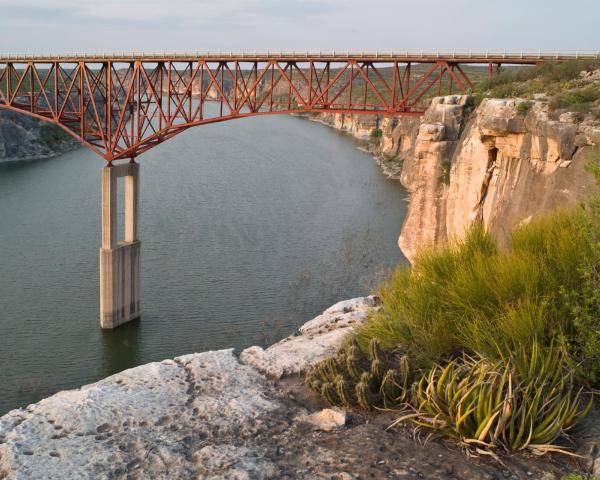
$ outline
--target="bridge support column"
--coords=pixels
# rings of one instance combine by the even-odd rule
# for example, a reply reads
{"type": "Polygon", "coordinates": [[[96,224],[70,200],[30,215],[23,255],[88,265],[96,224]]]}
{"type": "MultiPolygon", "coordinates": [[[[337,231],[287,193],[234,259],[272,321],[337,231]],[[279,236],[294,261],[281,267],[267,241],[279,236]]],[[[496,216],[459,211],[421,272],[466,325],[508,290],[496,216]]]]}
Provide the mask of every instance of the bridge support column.
{"type": "Polygon", "coordinates": [[[110,329],[140,317],[140,251],[141,243],[138,239],[138,214],[139,164],[131,163],[116,166],[104,167],[102,173],[102,245],[100,249],[100,327],[110,329]],[[125,177],[125,197],[124,202],[125,224],[123,241],[117,238],[117,203],[118,199],[117,186],[119,177],[125,177]]]}

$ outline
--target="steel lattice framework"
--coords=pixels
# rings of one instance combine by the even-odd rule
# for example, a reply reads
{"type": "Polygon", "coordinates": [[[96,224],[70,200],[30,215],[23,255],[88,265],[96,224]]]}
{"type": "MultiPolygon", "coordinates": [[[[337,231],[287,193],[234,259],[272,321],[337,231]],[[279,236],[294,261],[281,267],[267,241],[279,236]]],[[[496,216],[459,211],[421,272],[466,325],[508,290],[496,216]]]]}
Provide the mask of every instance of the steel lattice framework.
{"type": "MultiPolygon", "coordinates": [[[[467,91],[473,87],[472,63],[483,66],[484,78],[502,65],[532,65],[551,60],[563,60],[576,55],[473,54],[333,53],[311,54],[143,54],[44,56],[0,56],[0,107],[24,113],[56,124],[111,163],[117,160],[132,159],[180,132],[194,126],[250,116],[286,113],[313,113],[332,112],[385,115],[422,115],[423,101],[428,95],[467,91]]],[[[584,56],[578,54],[577,58],[598,58],[597,54],[584,56]]]]}

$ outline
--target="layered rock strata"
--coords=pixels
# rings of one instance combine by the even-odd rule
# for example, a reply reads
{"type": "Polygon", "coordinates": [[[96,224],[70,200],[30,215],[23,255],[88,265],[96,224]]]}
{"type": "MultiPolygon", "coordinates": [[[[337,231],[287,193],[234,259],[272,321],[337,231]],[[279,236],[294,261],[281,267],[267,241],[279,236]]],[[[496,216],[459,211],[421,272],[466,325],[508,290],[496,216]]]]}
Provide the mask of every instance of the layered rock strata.
{"type": "Polygon", "coordinates": [[[339,114],[324,116],[319,120],[365,141],[374,128],[380,130],[380,141],[367,144],[391,177],[399,178],[410,194],[410,204],[398,242],[407,259],[413,260],[421,248],[442,245],[455,238],[460,238],[472,223],[478,220],[503,243],[511,227],[557,207],[568,207],[586,199],[597,186],[586,168],[587,163],[599,153],[597,147],[600,142],[600,128],[594,122],[582,121],[577,113],[569,111],[557,116],[545,100],[528,101],[520,99],[485,99],[476,109],[471,106],[466,95],[434,98],[422,118],[403,117],[377,119],[339,114]]]}

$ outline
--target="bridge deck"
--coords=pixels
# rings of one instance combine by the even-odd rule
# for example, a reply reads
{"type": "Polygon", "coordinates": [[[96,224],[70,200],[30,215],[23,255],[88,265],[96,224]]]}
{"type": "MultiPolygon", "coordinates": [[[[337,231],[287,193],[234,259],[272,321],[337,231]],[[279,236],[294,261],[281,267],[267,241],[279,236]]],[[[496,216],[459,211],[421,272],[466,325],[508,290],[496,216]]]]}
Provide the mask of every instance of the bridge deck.
{"type": "Polygon", "coordinates": [[[378,63],[400,62],[429,63],[440,61],[467,64],[485,64],[492,63],[515,64],[534,64],[546,61],[587,60],[600,60],[600,52],[411,52],[407,51],[365,52],[341,51],[296,52],[179,52],[175,53],[159,52],[78,53],[56,54],[0,54],[0,63],[57,62],[121,62],[144,61],[150,62],[163,61],[188,62],[201,60],[212,61],[265,62],[271,60],[298,62],[320,61],[329,62],[354,60],[378,63]]]}

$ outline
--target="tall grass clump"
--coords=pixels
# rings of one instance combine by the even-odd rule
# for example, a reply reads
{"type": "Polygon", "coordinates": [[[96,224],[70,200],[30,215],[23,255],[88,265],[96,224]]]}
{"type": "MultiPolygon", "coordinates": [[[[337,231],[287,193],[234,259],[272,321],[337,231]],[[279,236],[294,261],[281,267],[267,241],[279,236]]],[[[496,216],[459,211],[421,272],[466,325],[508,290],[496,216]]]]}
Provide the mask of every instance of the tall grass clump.
{"type": "Polygon", "coordinates": [[[423,251],[411,267],[400,266],[379,288],[380,307],[372,311],[366,323],[353,335],[351,361],[345,351],[315,367],[308,377],[309,385],[334,404],[410,409],[398,422],[411,420],[420,429],[428,429],[456,439],[476,449],[513,451],[531,449],[539,453],[551,451],[568,452],[556,444],[557,439],[584,417],[592,404],[588,385],[600,386],[600,199],[590,203],[588,207],[558,211],[513,229],[506,247],[501,248],[480,224],[473,226],[461,240],[441,249],[423,251]],[[393,352],[402,351],[406,375],[390,374],[391,383],[386,384],[378,362],[376,368],[367,360],[377,344],[377,358],[393,358],[393,352]],[[390,386],[392,394],[383,393],[390,386]]]}
{"type": "MultiPolygon", "coordinates": [[[[564,308],[568,310],[568,316],[570,320],[570,328],[564,332],[567,346],[571,356],[573,366],[578,370],[580,375],[588,380],[594,386],[600,389],[600,194],[595,194],[586,206],[585,221],[582,230],[585,236],[586,248],[582,248],[579,254],[580,259],[579,278],[575,285],[570,288],[566,285],[561,291],[564,308]]],[[[600,166],[594,162],[589,162],[588,169],[594,176],[600,185],[600,166]]]]}
{"type": "Polygon", "coordinates": [[[427,367],[438,361],[462,351],[477,352],[496,359],[502,350],[517,344],[528,344],[536,340],[548,344],[555,335],[567,334],[573,331],[572,305],[565,302],[563,292],[573,292],[580,288],[582,275],[581,270],[590,247],[585,228],[586,216],[582,210],[558,212],[514,229],[507,250],[500,250],[491,236],[480,226],[474,226],[462,240],[438,251],[426,251],[419,256],[412,267],[399,267],[380,288],[381,308],[371,314],[371,318],[357,334],[361,345],[365,345],[373,338],[378,338],[387,348],[402,345],[421,367],[427,367]]]}

